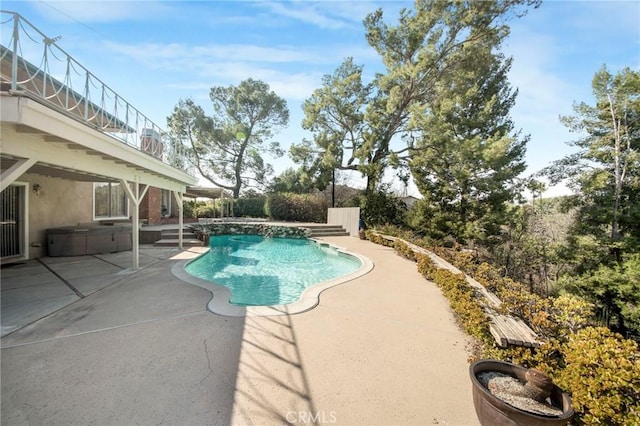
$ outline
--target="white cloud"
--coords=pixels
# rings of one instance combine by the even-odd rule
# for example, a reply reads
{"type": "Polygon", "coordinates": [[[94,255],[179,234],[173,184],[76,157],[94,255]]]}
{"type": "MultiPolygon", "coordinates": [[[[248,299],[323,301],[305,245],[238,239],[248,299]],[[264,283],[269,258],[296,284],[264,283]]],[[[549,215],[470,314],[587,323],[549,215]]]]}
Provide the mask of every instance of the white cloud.
{"type": "Polygon", "coordinates": [[[268,79],[271,89],[280,96],[289,99],[304,101],[309,98],[314,90],[320,87],[322,76],[318,73],[297,73],[292,75],[288,74],[274,75],[268,79]]]}
{"type": "Polygon", "coordinates": [[[343,19],[331,17],[321,11],[317,4],[311,3],[302,4],[298,3],[284,3],[272,1],[270,2],[262,2],[259,4],[266,8],[273,14],[283,16],[287,18],[291,18],[323,28],[330,29],[337,29],[346,27],[350,24],[343,19]]]}
{"type": "Polygon", "coordinates": [[[305,47],[279,46],[271,47],[243,44],[224,44],[199,45],[191,46],[177,43],[163,44],[144,43],[140,44],[127,44],[111,42],[105,42],[104,47],[111,51],[125,55],[156,68],[165,67],[171,69],[178,67],[182,68],[186,66],[196,68],[213,63],[226,62],[271,63],[302,63],[310,65],[329,62],[333,60],[332,56],[327,55],[310,48],[305,47]]]}
{"type": "Polygon", "coordinates": [[[119,21],[141,21],[164,15],[172,9],[168,4],[160,1],[150,0],[125,1],[115,0],[88,0],[80,1],[50,0],[46,1],[33,2],[33,6],[43,15],[52,21],[65,22],[74,21],[86,25],[92,23],[99,23],[119,21]]]}
{"type": "Polygon", "coordinates": [[[313,25],[320,28],[333,30],[349,28],[362,30],[362,22],[365,17],[379,8],[383,8],[386,18],[395,21],[401,8],[412,8],[414,2],[405,0],[379,1],[302,1],[298,0],[285,2],[279,1],[268,1],[256,3],[275,15],[280,16],[313,25]]]}
{"type": "Polygon", "coordinates": [[[326,48],[331,54],[324,53],[324,49],[319,50],[306,46],[293,47],[289,46],[269,47],[242,44],[190,46],[176,43],[170,44],[127,44],[106,42],[103,51],[116,53],[142,64],[155,72],[163,70],[174,75],[171,88],[205,88],[207,92],[212,85],[238,84],[242,79],[251,78],[266,81],[276,93],[283,97],[298,100],[307,99],[315,89],[320,87],[322,76],[331,73],[349,53],[358,55],[358,59],[363,61],[376,56],[375,52],[365,47],[338,46],[334,49],[326,48]],[[205,84],[198,81],[205,80],[205,84]]]}

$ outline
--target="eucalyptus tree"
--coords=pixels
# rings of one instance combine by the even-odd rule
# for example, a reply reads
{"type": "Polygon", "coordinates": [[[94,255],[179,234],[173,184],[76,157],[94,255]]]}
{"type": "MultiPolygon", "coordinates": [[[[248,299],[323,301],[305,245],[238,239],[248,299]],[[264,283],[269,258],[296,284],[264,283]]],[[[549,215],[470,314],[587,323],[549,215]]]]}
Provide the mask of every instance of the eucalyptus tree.
{"type": "Polygon", "coordinates": [[[167,120],[170,137],[174,144],[181,144],[186,147],[190,160],[202,176],[217,186],[232,191],[234,198],[238,198],[242,189],[246,187],[260,187],[265,185],[267,177],[273,173],[273,167],[264,160],[263,155],[268,154],[275,157],[283,156],[283,152],[278,142],[268,142],[277,131],[287,125],[289,118],[289,112],[285,100],[272,91],[267,84],[258,80],[248,79],[243,81],[237,86],[214,86],[209,93],[213,109],[212,115],[208,116],[203,108],[190,99],[180,100],[167,120]]]}
{"type": "Polygon", "coordinates": [[[595,75],[592,82],[595,105],[590,105],[584,102],[574,104],[575,116],[561,116],[561,121],[572,131],[580,134],[580,138],[568,144],[578,148],[578,151],[555,162],[543,172],[555,183],[568,178],[569,185],[579,193],[581,201],[577,233],[593,236],[615,253],[618,260],[624,246],[637,251],[640,238],[640,72],[626,67],[613,76],[604,65],[595,75]]]}
{"type": "Polygon", "coordinates": [[[414,10],[402,9],[396,26],[385,24],[381,8],[370,14],[363,20],[367,42],[380,56],[384,70],[369,83],[363,83],[363,69],[348,58],[332,76],[325,77],[322,87],[316,90],[304,106],[306,127],[314,133],[313,143],[307,143],[302,152],[323,158],[324,163],[336,168],[360,171],[367,179],[367,193],[374,189],[388,165],[401,166],[415,138],[430,130],[416,127],[411,117],[422,112],[425,104],[433,103],[441,93],[437,88],[441,80],[449,75],[463,72],[460,68],[473,59],[472,53],[478,44],[485,46],[491,43],[496,49],[509,33],[508,20],[525,14],[529,6],[538,7],[540,0],[455,1],[449,0],[416,0],[414,10]]]}

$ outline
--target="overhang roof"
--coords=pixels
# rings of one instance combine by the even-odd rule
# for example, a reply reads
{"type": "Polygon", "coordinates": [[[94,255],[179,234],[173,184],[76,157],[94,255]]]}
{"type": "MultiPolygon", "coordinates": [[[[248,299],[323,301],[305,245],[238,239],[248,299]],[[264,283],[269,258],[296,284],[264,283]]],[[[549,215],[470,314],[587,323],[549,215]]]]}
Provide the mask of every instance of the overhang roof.
{"type": "Polygon", "coordinates": [[[31,173],[80,181],[118,181],[122,179],[171,190],[183,191],[185,187],[196,182],[196,178],[163,162],[157,158],[119,141],[104,133],[40,103],[28,97],[1,92],[2,144],[0,154],[3,173],[17,163],[26,159],[37,160],[27,171],[31,173]]]}
{"type": "Polygon", "coordinates": [[[185,194],[186,197],[193,198],[208,198],[212,199],[223,198],[231,198],[231,196],[228,192],[221,188],[207,187],[195,186],[187,187],[185,194]]]}

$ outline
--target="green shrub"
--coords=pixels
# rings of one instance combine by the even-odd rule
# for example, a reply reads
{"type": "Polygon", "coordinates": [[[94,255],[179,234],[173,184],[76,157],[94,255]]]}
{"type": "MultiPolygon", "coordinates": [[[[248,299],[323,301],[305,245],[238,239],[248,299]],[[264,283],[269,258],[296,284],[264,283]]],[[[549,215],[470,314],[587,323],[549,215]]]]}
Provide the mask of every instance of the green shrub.
{"type": "Polygon", "coordinates": [[[244,217],[261,218],[266,217],[265,210],[265,205],[267,198],[266,196],[258,196],[256,197],[245,197],[239,198],[234,200],[234,216],[239,217],[244,217]]]}
{"type": "Polygon", "coordinates": [[[559,327],[559,334],[565,335],[568,333],[575,333],[579,330],[587,326],[593,317],[594,311],[594,305],[583,299],[577,296],[568,294],[556,297],[552,299],[553,317],[559,327]]]}
{"type": "Polygon", "coordinates": [[[304,194],[282,193],[270,194],[267,198],[265,205],[265,212],[270,219],[277,220],[300,222],[314,222],[321,223],[326,222],[327,206],[327,202],[322,198],[314,195],[304,194]]]}
{"type": "Polygon", "coordinates": [[[196,218],[196,204],[194,201],[186,200],[184,201],[183,202],[183,216],[189,218],[196,218]]]}
{"type": "Polygon", "coordinates": [[[438,269],[435,264],[430,257],[426,256],[421,256],[418,260],[418,272],[428,280],[433,280],[434,273],[438,269]]]}
{"type": "Polygon", "coordinates": [[[375,227],[375,230],[380,233],[386,235],[401,238],[407,241],[414,241],[413,234],[409,231],[405,230],[405,229],[395,225],[389,224],[379,226],[375,227]]]}
{"type": "Polygon", "coordinates": [[[406,205],[394,195],[383,191],[376,191],[364,196],[363,194],[359,199],[359,205],[361,209],[361,217],[364,221],[367,228],[371,228],[388,224],[397,225],[402,225],[404,221],[404,215],[406,211],[406,205]]]}
{"type": "Polygon", "coordinates": [[[201,205],[197,207],[196,207],[195,211],[196,217],[201,218],[210,218],[219,217],[220,215],[218,209],[209,204],[205,204],[207,205],[201,205]]]}

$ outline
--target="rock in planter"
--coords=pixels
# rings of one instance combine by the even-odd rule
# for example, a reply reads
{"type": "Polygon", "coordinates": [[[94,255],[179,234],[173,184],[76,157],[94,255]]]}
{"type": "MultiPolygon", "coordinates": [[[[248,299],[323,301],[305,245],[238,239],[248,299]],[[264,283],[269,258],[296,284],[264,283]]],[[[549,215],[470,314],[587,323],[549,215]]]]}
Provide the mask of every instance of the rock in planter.
{"type": "Polygon", "coordinates": [[[472,384],[472,388],[474,407],[479,420],[482,425],[491,426],[503,425],[507,426],[526,425],[536,426],[553,425],[567,425],[573,417],[574,413],[570,397],[554,384],[550,380],[545,374],[537,370],[532,370],[506,362],[494,360],[480,360],[471,365],[469,371],[472,384]],[[522,400],[529,400],[528,404],[522,404],[522,400]]]}

